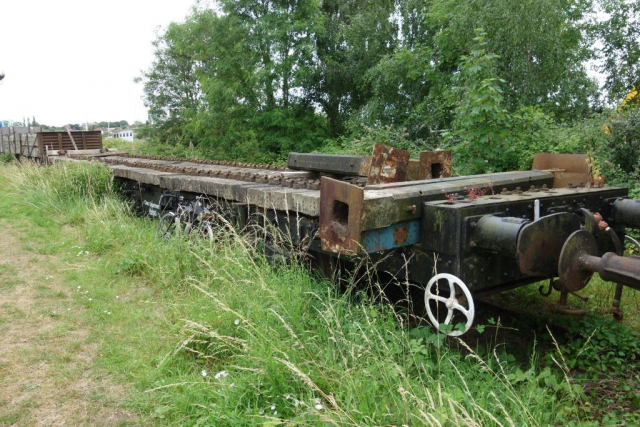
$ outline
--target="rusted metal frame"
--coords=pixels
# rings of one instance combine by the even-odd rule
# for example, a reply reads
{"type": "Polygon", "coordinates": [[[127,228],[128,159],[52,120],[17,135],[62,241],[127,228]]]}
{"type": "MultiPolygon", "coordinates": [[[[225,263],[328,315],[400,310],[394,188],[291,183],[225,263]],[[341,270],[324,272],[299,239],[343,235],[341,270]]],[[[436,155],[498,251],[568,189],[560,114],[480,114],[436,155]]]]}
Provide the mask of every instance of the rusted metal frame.
{"type": "Polygon", "coordinates": [[[420,152],[419,169],[419,179],[422,180],[451,177],[452,171],[452,152],[449,150],[440,150],[442,151],[420,152]]]}
{"type": "Polygon", "coordinates": [[[604,184],[604,179],[600,177],[594,181],[589,156],[585,154],[566,154],[544,153],[539,153],[535,155],[532,165],[532,170],[541,170],[548,171],[554,174],[554,180],[553,187],[558,188],[582,185],[600,187],[604,184]]]}
{"type": "MultiPolygon", "coordinates": [[[[400,222],[419,219],[421,214],[417,205],[431,197],[431,200],[444,198],[440,186],[422,194],[419,190],[414,204],[408,205],[404,200],[394,197],[384,197],[385,201],[378,204],[376,199],[365,199],[363,189],[345,182],[323,177],[321,194],[320,223],[324,250],[339,252],[344,250],[359,254],[362,241],[361,232],[365,230],[379,229],[376,233],[386,233],[381,231],[400,222]],[[370,219],[376,219],[376,213],[389,218],[389,223],[378,227],[363,226],[364,222],[370,219]],[[375,209],[368,215],[363,216],[366,205],[378,205],[379,209],[375,209]],[[404,212],[397,212],[398,207],[404,208],[404,212]],[[343,209],[347,214],[338,210],[343,209]]],[[[461,190],[464,186],[464,182],[455,184],[454,189],[461,190]]],[[[380,247],[390,248],[395,246],[389,241],[380,247]]],[[[375,243],[370,246],[375,249],[375,243]]],[[[541,175],[548,178],[547,174],[541,175]]],[[[377,193],[373,192],[374,198],[377,193]]]]}
{"type": "Polygon", "coordinates": [[[65,125],[65,128],[73,146],[74,150],[78,150],[78,148],[74,139],[72,135],[71,130],[69,125],[65,125]]]}
{"type": "Polygon", "coordinates": [[[408,174],[410,153],[408,151],[390,147],[379,144],[374,144],[373,154],[371,158],[371,164],[367,178],[367,184],[376,184],[383,183],[402,182],[406,180],[408,174]]]}
{"type": "Polygon", "coordinates": [[[357,186],[323,176],[321,180],[320,217],[320,227],[319,234],[323,250],[337,253],[356,254],[361,253],[361,236],[362,204],[364,197],[364,190],[357,186]]]}
{"type": "Polygon", "coordinates": [[[552,184],[553,176],[549,173],[534,171],[532,172],[518,172],[455,178],[447,178],[433,182],[427,181],[419,181],[412,185],[397,187],[393,184],[380,185],[373,187],[375,190],[367,186],[365,190],[365,196],[363,212],[365,217],[362,224],[363,230],[382,228],[389,226],[395,223],[421,218],[422,203],[428,201],[445,200],[445,193],[461,193],[466,194],[466,189],[477,186],[482,188],[492,186],[497,193],[503,188],[514,190],[519,186],[530,185],[540,186],[552,184]]]}
{"type": "MultiPolygon", "coordinates": [[[[387,194],[383,191],[378,191],[367,192],[367,198],[363,189],[346,182],[323,177],[322,184],[320,214],[321,212],[320,224],[324,250],[336,252],[347,251],[355,254],[359,253],[363,242],[361,232],[378,229],[376,233],[384,235],[386,227],[393,227],[398,223],[414,220],[420,220],[422,203],[428,200],[444,199],[442,186],[433,186],[426,190],[415,191],[411,188],[404,188],[396,194],[387,194]]],[[[459,191],[478,180],[463,181],[448,183],[450,188],[459,191]]],[[[541,180],[534,182],[541,184],[551,179],[549,174],[540,173],[541,180]]],[[[518,185],[511,178],[499,182],[503,185],[518,185]]],[[[396,246],[389,239],[381,248],[391,248],[396,246]]],[[[530,174],[523,174],[526,183],[533,182],[530,174]]],[[[375,243],[371,243],[371,248],[375,248],[375,243]]]]}

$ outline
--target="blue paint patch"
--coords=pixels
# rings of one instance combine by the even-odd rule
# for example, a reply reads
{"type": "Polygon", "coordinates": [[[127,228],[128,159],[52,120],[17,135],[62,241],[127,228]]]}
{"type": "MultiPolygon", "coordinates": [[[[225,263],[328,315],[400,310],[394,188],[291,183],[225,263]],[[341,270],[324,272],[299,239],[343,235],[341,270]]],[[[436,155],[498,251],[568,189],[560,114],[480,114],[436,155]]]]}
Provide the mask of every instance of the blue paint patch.
{"type": "Polygon", "coordinates": [[[362,233],[362,245],[366,253],[371,253],[383,251],[405,246],[416,244],[420,242],[421,230],[421,220],[415,220],[406,222],[398,223],[388,227],[366,231],[362,233]]]}

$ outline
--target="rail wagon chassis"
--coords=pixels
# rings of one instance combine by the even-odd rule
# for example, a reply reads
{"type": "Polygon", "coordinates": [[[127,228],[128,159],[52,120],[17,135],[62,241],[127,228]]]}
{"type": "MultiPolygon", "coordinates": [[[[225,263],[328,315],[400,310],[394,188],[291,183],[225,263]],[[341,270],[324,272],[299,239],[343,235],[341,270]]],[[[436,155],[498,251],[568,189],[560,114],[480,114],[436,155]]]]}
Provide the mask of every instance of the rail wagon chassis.
{"type": "Polygon", "coordinates": [[[422,152],[413,160],[407,151],[376,144],[371,156],[360,156],[290,153],[286,168],[278,166],[101,153],[94,158],[108,164],[122,188],[143,214],[159,218],[166,230],[182,223],[183,231],[198,228],[211,239],[215,214],[238,226],[271,224],[286,234],[293,245],[304,247],[328,275],[342,262],[357,261],[368,256],[377,270],[423,287],[426,313],[436,329],[457,337],[471,328],[475,314],[474,299],[548,279],[547,296],[555,289],[560,295],[559,312],[575,313],[567,304],[569,294],[583,298],[578,292],[588,284],[594,272],[617,288],[611,313],[621,320],[620,302],[623,286],[640,289],[640,257],[623,256],[623,242],[639,243],[626,232],[640,227],[640,200],[628,199],[628,189],[602,186],[602,178],[592,177],[587,155],[538,154],[531,170],[451,177],[451,151],[422,152]]]}

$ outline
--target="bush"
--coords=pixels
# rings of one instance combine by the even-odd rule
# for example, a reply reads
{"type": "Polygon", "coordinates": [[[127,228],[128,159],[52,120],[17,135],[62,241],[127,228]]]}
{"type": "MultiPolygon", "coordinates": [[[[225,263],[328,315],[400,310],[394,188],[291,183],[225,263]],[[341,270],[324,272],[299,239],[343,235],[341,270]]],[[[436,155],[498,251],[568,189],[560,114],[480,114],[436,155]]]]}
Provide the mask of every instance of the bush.
{"type": "Polygon", "coordinates": [[[12,162],[16,160],[16,158],[13,154],[9,153],[1,153],[0,156],[0,164],[4,164],[12,162]]]}

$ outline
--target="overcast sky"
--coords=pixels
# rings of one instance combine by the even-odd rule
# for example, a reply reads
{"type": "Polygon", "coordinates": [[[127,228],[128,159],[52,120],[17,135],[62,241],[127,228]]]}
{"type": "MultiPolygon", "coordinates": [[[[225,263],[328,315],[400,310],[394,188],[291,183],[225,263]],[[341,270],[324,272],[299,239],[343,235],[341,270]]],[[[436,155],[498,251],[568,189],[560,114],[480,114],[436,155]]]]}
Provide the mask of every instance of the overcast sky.
{"type": "Polygon", "coordinates": [[[159,26],[166,27],[171,21],[181,21],[190,11],[196,0],[0,0],[0,73],[4,72],[6,76],[0,84],[0,120],[19,120],[34,116],[38,122],[51,125],[61,125],[69,123],[127,120],[131,123],[136,120],[146,121],[147,112],[141,99],[143,87],[132,80],[148,68],[153,58],[152,44],[159,26]]]}

